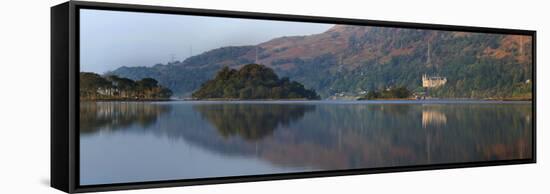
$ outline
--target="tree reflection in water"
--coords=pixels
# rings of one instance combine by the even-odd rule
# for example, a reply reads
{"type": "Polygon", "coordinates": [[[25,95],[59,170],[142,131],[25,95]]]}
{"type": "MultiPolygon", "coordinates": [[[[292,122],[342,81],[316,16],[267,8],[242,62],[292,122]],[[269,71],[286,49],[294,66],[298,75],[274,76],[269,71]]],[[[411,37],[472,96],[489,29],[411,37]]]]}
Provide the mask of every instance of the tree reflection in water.
{"type": "Polygon", "coordinates": [[[301,119],[304,115],[306,113],[315,109],[315,106],[311,105],[295,104],[296,105],[280,104],[201,104],[192,107],[194,110],[200,112],[203,118],[210,122],[219,132],[223,137],[229,137],[237,135],[246,140],[253,141],[259,140],[273,133],[276,128],[280,126],[285,126],[286,128],[290,124],[301,119]]]}
{"type": "Polygon", "coordinates": [[[228,158],[235,156],[258,158],[278,166],[308,169],[324,169],[329,170],[450,163],[518,159],[523,159],[532,157],[531,142],[532,113],[531,104],[432,104],[428,105],[416,104],[353,104],[324,102],[316,103],[282,103],[186,102],[159,104],[114,102],[81,105],[81,132],[86,133],[103,129],[107,130],[124,129],[136,131],[144,136],[152,134],[160,141],[172,140],[182,140],[202,149],[217,153],[228,158]],[[135,123],[142,127],[130,127],[135,123]],[[162,123],[162,127],[151,124],[162,123]]]}
{"type": "Polygon", "coordinates": [[[472,104],[436,104],[432,105],[410,104],[314,104],[313,107],[288,104],[205,104],[194,106],[194,110],[200,112],[202,117],[217,129],[219,135],[223,137],[237,136],[242,137],[245,142],[256,142],[250,145],[234,140],[216,141],[219,145],[208,148],[218,150],[235,149],[250,153],[278,165],[332,170],[339,169],[418,165],[426,164],[515,159],[530,157],[530,107],[526,105],[472,104]]]}
{"type": "Polygon", "coordinates": [[[154,124],[161,114],[167,113],[171,110],[170,106],[161,105],[148,102],[82,102],[80,105],[80,130],[81,134],[89,134],[103,129],[106,130],[114,130],[126,128],[134,124],[137,124],[145,128],[154,124]]]}

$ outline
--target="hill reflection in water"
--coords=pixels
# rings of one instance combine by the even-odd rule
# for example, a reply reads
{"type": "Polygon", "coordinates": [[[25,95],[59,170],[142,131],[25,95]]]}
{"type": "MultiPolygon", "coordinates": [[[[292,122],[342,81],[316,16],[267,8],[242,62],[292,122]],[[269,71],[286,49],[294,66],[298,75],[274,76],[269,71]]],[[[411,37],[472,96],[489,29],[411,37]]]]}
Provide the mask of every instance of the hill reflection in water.
{"type": "Polygon", "coordinates": [[[294,105],[280,104],[201,104],[193,107],[197,112],[201,113],[202,117],[214,125],[221,135],[225,137],[237,135],[247,140],[259,140],[264,137],[272,134],[277,127],[288,127],[290,124],[299,120],[307,113],[315,109],[315,106],[311,105],[304,105],[298,104],[294,105]]]}
{"type": "MultiPolygon", "coordinates": [[[[187,164],[197,164],[193,168],[204,170],[192,175],[186,174],[176,174],[169,177],[190,178],[238,175],[233,172],[225,173],[224,168],[233,160],[237,158],[244,160],[259,160],[270,165],[262,167],[267,171],[252,170],[246,174],[296,172],[318,170],[331,170],[467,162],[530,158],[532,153],[531,146],[531,103],[499,103],[414,104],[337,103],[325,102],[278,102],[274,103],[240,102],[167,102],[163,103],[129,104],[119,105],[98,103],[92,106],[81,106],[85,114],[81,114],[81,137],[86,139],[84,147],[107,143],[114,148],[121,145],[115,140],[106,139],[110,136],[121,138],[131,135],[136,138],[152,137],[154,142],[171,142],[175,147],[173,153],[152,145],[147,148],[155,152],[157,160],[176,157],[183,150],[192,150],[202,153],[215,153],[219,158],[215,160],[203,161],[196,157],[190,156],[179,158],[178,166],[165,165],[161,168],[185,168],[187,164]],[[101,137],[92,135],[102,129],[110,133],[103,133],[101,137]],[[216,172],[207,171],[212,166],[216,166],[216,172]],[[178,142],[184,142],[186,146],[178,147],[178,142]]],[[[117,164],[126,162],[124,168],[133,168],[133,175],[142,168],[147,168],[127,159],[145,153],[126,149],[123,153],[113,153],[112,162],[117,164]]],[[[104,152],[114,152],[118,149],[109,149],[104,152]]],[[[245,171],[247,166],[243,166],[241,171],[245,171]]],[[[150,176],[144,173],[144,177],[150,176]]]]}

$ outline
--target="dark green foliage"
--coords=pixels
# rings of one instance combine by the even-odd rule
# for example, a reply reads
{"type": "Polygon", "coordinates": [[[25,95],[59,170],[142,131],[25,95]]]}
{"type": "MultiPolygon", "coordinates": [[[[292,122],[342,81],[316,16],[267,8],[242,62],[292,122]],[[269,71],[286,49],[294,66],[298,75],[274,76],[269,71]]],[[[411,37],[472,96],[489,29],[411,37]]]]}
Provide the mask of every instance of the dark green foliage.
{"type": "Polygon", "coordinates": [[[138,88],[142,88],[143,89],[156,87],[158,83],[155,79],[149,78],[145,78],[136,82],[138,86],[138,88]]]}
{"type": "Polygon", "coordinates": [[[412,95],[411,94],[411,93],[407,88],[403,87],[399,87],[397,88],[393,88],[389,90],[382,92],[383,96],[385,95],[390,98],[407,98],[412,95]]]}
{"type": "Polygon", "coordinates": [[[376,99],[381,97],[381,94],[378,92],[374,91],[370,91],[365,95],[366,96],[360,99],[376,99]]]}
{"type": "Polygon", "coordinates": [[[295,81],[291,81],[287,78],[279,79],[273,70],[263,65],[255,64],[244,65],[239,71],[226,67],[222,68],[217,74],[214,79],[206,81],[199,89],[192,94],[192,98],[203,99],[210,99],[214,98],[227,99],[318,99],[320,98],[314,90],[308,90],[301,84],[295,81]]]}
{"type": "Polygon", "coordinates": [[[119,77],[114,75],[111,75],[106,77],[106,79],[112,82],[112,84],[121,90],[132,90],[132,89],[137,87],[137,83],[132,80],[127,78],[119,77]]]}
{"type": "Polygon", "coordinates": [[[80,96],[94,96],[98,95],[97,93],[97,89],[100,88],[107,88],[112,87],[112,86],[111,82],[110,82],[99,75],[94,73],[82,72],[81,71],[79,80],[80,79],[79,83],[80,89],[80,96]]]}
{"type": "Polygon", "coordinates": [[[103,77],[95,73],[81,72],[80,75],[80,99],[85,100],[119,100],[130,99],[134,100],[151,99],[164,99],[168,98],[172,95],[172,91],[166,87],[160,86],[156,80],[151,78],[146,78],[136,81],[126,78],[119,77],[115,75],[110,75],[103,77]]]}
{"type": "Polygon", "coordinates": [[[392,88],[380,91],[370,91],[364,96],[358,99],[360,100],[364,100],[383,99],[402,99],[410,97],[413,93],[405,87],[398,87],[396,88],[392,88]]]}

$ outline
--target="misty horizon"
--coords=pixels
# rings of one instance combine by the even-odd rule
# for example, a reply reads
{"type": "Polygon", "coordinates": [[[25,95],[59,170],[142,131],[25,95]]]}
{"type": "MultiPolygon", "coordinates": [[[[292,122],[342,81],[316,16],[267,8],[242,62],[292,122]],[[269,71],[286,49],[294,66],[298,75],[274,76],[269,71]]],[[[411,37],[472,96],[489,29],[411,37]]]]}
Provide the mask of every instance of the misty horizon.
{"type": "Polygon", "coordinates": [[[91,10],[82,9],[80,15],[80,48],[81,56],[80,67],[82,72],[93,72],[101,74],[111,71],[123,66],[132,67],[144,66],[149,67],[159,64],[166,64],[173,61],[182,61],[191,56],[195,56],[213,49],[230,46],[239,46],[254,45],[284,36],[301,36],[321,33],[329,29],[334,24],[277,21],[201,16],[193,16],[166,14],[116,11],[91,10]]]}

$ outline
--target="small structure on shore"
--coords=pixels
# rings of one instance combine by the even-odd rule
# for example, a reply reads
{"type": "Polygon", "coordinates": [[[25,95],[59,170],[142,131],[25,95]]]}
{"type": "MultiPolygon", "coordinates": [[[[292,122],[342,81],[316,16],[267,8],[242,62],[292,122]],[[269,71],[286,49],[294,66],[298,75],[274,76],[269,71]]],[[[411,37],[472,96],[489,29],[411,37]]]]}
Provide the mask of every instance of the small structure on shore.
{"type": "MultiPolygon", "coordinates": [[[[446,77],[435,75],[437,76],[432,76],[425,73],[422,76],[422,86],[424,89],[424,94],[421,96],[415,98],[420,99],[424,99],[428,98],[429,94],[429,89],[432,88],[437,88],[443,86],[447,83],[447,79],[446,77]]],[[[434,68],[434,73],[435,71],[435,67],[436,67],[431,61],[431,44],[432,43],[428,42],[427,57],[426,66],[429,67],[434,68]]]]}
{"type": "Polygon", "coordinates": [[[436,88],[444,85],[447,83],[447,79],[446,77],[436,76],[428,76],[427,74],[423,74],[422,79],[422,87],[427,88],[436,88]]]}

